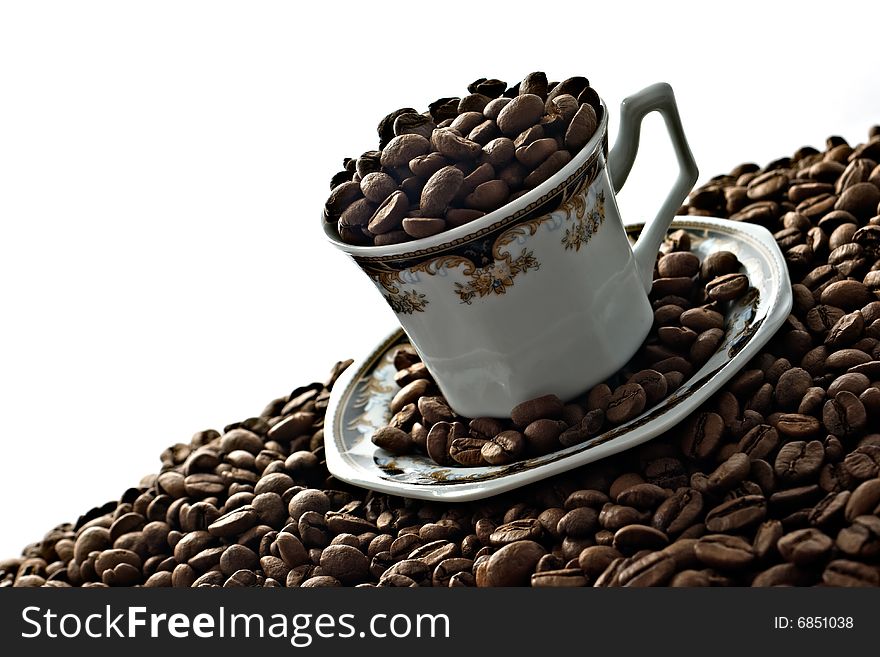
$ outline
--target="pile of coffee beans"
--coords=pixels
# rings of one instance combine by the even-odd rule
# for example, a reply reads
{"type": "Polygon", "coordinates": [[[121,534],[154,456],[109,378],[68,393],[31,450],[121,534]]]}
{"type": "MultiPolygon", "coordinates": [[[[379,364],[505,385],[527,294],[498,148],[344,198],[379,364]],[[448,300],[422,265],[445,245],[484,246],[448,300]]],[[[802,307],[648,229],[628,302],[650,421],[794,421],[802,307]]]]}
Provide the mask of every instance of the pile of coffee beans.
{"type": "Polygon", "coordinates": [[[585,395],[566,404],[555,395],[547,395],[518,404],[505,419],[487,417],[470,419],[457,416],[440,393],[428,370],[411,347],[402,347],[395,353],[396,382],[401,388],[390,402],[391,421],[372,435],[372,443],[394,454],[424,453],[442,466],[474,466],[501,465],[582,443],[610,428],[628,422],[672,393],[714,354],[724,337],[724,306],[749,292],[749,281],[734,253],[726,251],[713,252],[702,261],[690,250],[690,235],[685,231],[675,231],[664,244],[665,254],[657,260],[650,299],[654,308],[654,322],[650,334],[630,363],[606,382],[596,385],[585,395]]]}
{"type": "Polygon", "coordinates": [[[162,468],[114,500],[87,512],[74,523],[60,525],[12,559],[0,560],[0,586],[501,586],[671,586],[778,585],[879,586],[880,580],[880,303],[877,299],[880,247],[879,128],[873,128],[868,143],[853,146],[832,137],[822,153],[808,147],[763,168],[745,164],[694,192],[685,211],[696,215],[711,213],[759,222],[775,231],[788,261],[795,301],[791,317],[770,343],[732,381],[681,424],[651,442],[599,462],[493,498],[465,504],[445,504],[400,498],[350,487],[330,476],[324,463],[323,424],[330,388],[348,362],[338,364],[327,382],[309,384],[271,403],[260,415],[222,429],[198,432],[189,442],[175,444],[162,454],[162,468]]]}
{"type": "Polygon", "coordinates": [[[426,113],[407,107],[390,112],[378,124],[379,148],[343,161],[344,169],[333,176],[324,214],[325,221],[336,224],[340,240],[357,245],[389,245],[427,237],[467,223],[497,209],[546,181],[572,159],[593,136],[603,112],[599,97],[584,76],[551,83],[544,72],[533,72],[511,88],[501,80],[480,78],[467,87],[469,94],[463,97],[443,97],[430,104],[426,113]]]}

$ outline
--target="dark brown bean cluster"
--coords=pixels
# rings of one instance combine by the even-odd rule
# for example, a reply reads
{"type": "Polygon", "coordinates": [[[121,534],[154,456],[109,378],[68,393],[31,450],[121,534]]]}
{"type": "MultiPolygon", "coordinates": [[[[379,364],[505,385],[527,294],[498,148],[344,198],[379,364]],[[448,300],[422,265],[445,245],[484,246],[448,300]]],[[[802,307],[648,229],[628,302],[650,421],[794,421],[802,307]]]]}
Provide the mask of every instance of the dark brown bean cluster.
{"type": "Polygon", "coordinates": [[[724,250],[710,254],[703,262],[691,251],[689,234],[679,230],[666,241],[664,254],[658,259],[650,298],[655,310],[653,327],[643,346],[627,366],[608,380],[593,387],[588,393],[567,403],[552,394],[523,402],[511,410],[510,418],[459,418],[439,392],[425,365],[410,346],[402,347],[395,353],[396,381],[401,388],[390,402],[391,421],[371,436],[375,445],[395,454],[425,453],[442,466],[474,466],[501,465],[582,443],[612,427],[626,423],[663,400],[714,354],[724,337],[724,305],[747,294],[750,283],[735,255],[724,250]]]}
{"type": "MultiPolygon", "coordinates": [[[[721,391],[677,428],[638,448],[494,498],[466,504],[427,503],[350,488],[329,475],[323,458],[323,423],[330,387],[347,363],[338,364],[328,382],[307,385],[270,404],[261,415],[218,431],[204,431],[162,453],[162,469],[114,501],[86,512],[76,523],[58,526],[15,558],[0,561],[0,586],[501,586],[673,586],[776,585],[879,586],[880,580],[880,305],[871,273],[879,271],[877,246],[867,237],[880,220],[868,203],[849,206],[858,177],[876,187],[876,162],[880,157],[880,129],[873,129],[870,142],[853,148],[834,137],[822,153],[806,148],[763,169],[748,164],[694,192],[688,213],[738,214],[754,203],[776,203],[749,209],[744,218],[759,220],[774,230],[787,255],[795,300],[792,316],[772,341],[721,391]],[[785,172],[771,196],[728,209],[728,200],[749,192],[749,182],[775,170],[785,172]],[[812,204],[797,210],[803,190],[791,193],[807,179],[827,185],[812,204]],[[850,257],[832,256],[841,247],[849,248],[850,257]],[[845,197],[847,208],[833,208],[845,197]]],[[[865,186],[856,193],[878,199],[865,186]]]]}
{"type": "Polygon", "coordinates": [[[499,208],[549,179],[575,156],[593,136],[603,111],[598,96],[585,77],[573,77],[560,82],[549,82],[544,72],[534,72],[512,87],[499,80],[480,78],[468,86],[468,96],[439,98],[424,113],[407,107],[390,112],[378,125],[379,149],[343,161],[344,169],[331,178],[331,193],[325,205],[324,220],[336,224],[340,239],[354,245],[389,245],[430,236],[465,224],[499,208]]]}

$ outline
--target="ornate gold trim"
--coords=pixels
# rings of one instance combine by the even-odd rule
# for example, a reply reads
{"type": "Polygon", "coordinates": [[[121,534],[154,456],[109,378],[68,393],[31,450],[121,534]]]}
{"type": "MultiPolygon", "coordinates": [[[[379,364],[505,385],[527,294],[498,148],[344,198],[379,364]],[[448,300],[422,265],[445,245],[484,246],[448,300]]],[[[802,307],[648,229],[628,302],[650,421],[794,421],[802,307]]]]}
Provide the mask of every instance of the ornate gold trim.
{"type": "Polygon", "coordinates": [[[515,221],[531,212],[559,194],[579,176],[591,168],[590,175],[586,176],[583,184],[589,185],[593,182],[604,164],[599,165],[599,160],[603,153],[603,145],[607,139],[607,134],[604,139],[597,144],[594,151],[585,162],[564,180],[546,193],[528,205],[490,225],[465,236],[436,246],[396,255],[374,256],[355,256],[356,261],[360,264],[381,263],[407,260],[451,249],[479,238],[515,221]]]}

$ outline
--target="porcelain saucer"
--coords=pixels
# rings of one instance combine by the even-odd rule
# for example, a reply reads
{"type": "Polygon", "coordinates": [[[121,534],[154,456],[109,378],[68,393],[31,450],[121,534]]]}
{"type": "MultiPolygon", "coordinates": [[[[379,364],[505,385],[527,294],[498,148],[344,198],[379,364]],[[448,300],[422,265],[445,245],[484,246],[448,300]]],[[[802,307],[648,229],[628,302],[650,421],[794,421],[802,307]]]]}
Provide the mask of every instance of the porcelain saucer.
{"type": "MultiPolygon", "coordinates": [[[[736,254],[749,278],[752,290],[728,308],[725,320],[725,338],[711,359],[668,397],[633,420],[597,436],[586,442],[545,455],[505,465],[468,468],[440,466],[425,455],[395,456],[373,445],[369,436],[390,419],[389,402],[399,388],[394,381],[393,356],[398,346],[409,342],[401,328],[392,332],[363,358],[350,366],[335,384],[327,410],[325,424],[325,450],[328,469],[336,477],[351,484],[394,495],[428,500],[465,501],[488,497],[576,468],[648,441],[681,422],[735,374],[767,343],[791,312],[792,298],[786,263],[772,235],[760,226],[721,219],[688,217],[674,220],[670,230],[686,229],[692,238],[692,251],[702,258],[713,251],[728,250],[736,254]]],[[[630,237],[638,234],[641,224],[625,227],[630,237]]]]}

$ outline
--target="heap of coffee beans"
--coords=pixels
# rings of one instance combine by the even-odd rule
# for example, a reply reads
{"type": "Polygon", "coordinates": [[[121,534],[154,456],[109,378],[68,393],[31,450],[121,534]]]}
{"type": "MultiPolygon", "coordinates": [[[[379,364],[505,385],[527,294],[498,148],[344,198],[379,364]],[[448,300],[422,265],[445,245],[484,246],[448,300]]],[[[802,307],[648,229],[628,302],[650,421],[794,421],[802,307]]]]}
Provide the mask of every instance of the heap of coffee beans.
{"type": "Polygon", "coordinates": [[[304,386],[268,405],[261,415],[224,428],[199,432],[189,442],[175,444],[162,454],[162,468],[114,500],[88,511],[74,523],[59,525],[15,558],[0,561],[0,586],[501,586],[670,586],[778,585],[879,586],[880,576],[880,303],[876,298],[878,262],[880,128],[874,128],[867,143],[852,147],[835,137],[822,152],[807,148],[762,168],[746,164],[693,193],[687,213],[731,215],[770,226],[787,255],[795,300],[792,314],[773,340],[723,389],[678,427],[635,449],[500,496],[465,504],[440,504],[378,494],[346,485],[330,476],[324,463],[323,422],[330,388],[347,363],[338,363],[328,381],[304,386]]]}
{"type": "Polygon", "coordinates": [[[379,148],[343,161],[344,169],[331,178],[331,194],[325,205],[324,220],[336,224],[340,240],[357,245],[389,245],[427,237],[467,223],[497,209],[547,180],[573,158],[593,136],[603,112],[598,96],[585,77],[573,77],[560,82],[549,82],[544,72],[533,72],[511,88],[501,80],[480,78],[469,85],[467,96],[439,98],[424,113],[408,107],[392,111],[378,124],[379,148]]]}
{"type": "Polygon", "coordinates": [[[547,395],[518,404],[507,419],[458,417],[439,392],[429,372],[411,346],[401,347],[393,360],[398,371],[395,380],[401,388],[390,402],[391,421],[372,435],[372,443],[394,454],[425,453],[442,466],[474,466],[501,465],[582,443],[610,428],[628,422],[672,393],[714,354],[724,337],[724,305],[748,293],[749,281],[735,255],[725,250],[712,253],[702,262],[690,249],[690,235],[685,231],[677,231],[665,242],[665,254],[658,259],[650,298],[654,308],[654,323],[647,339],[630,363],[607,382],[596,385],[585,395],[566,404],[555,395],[547,395]]]}

